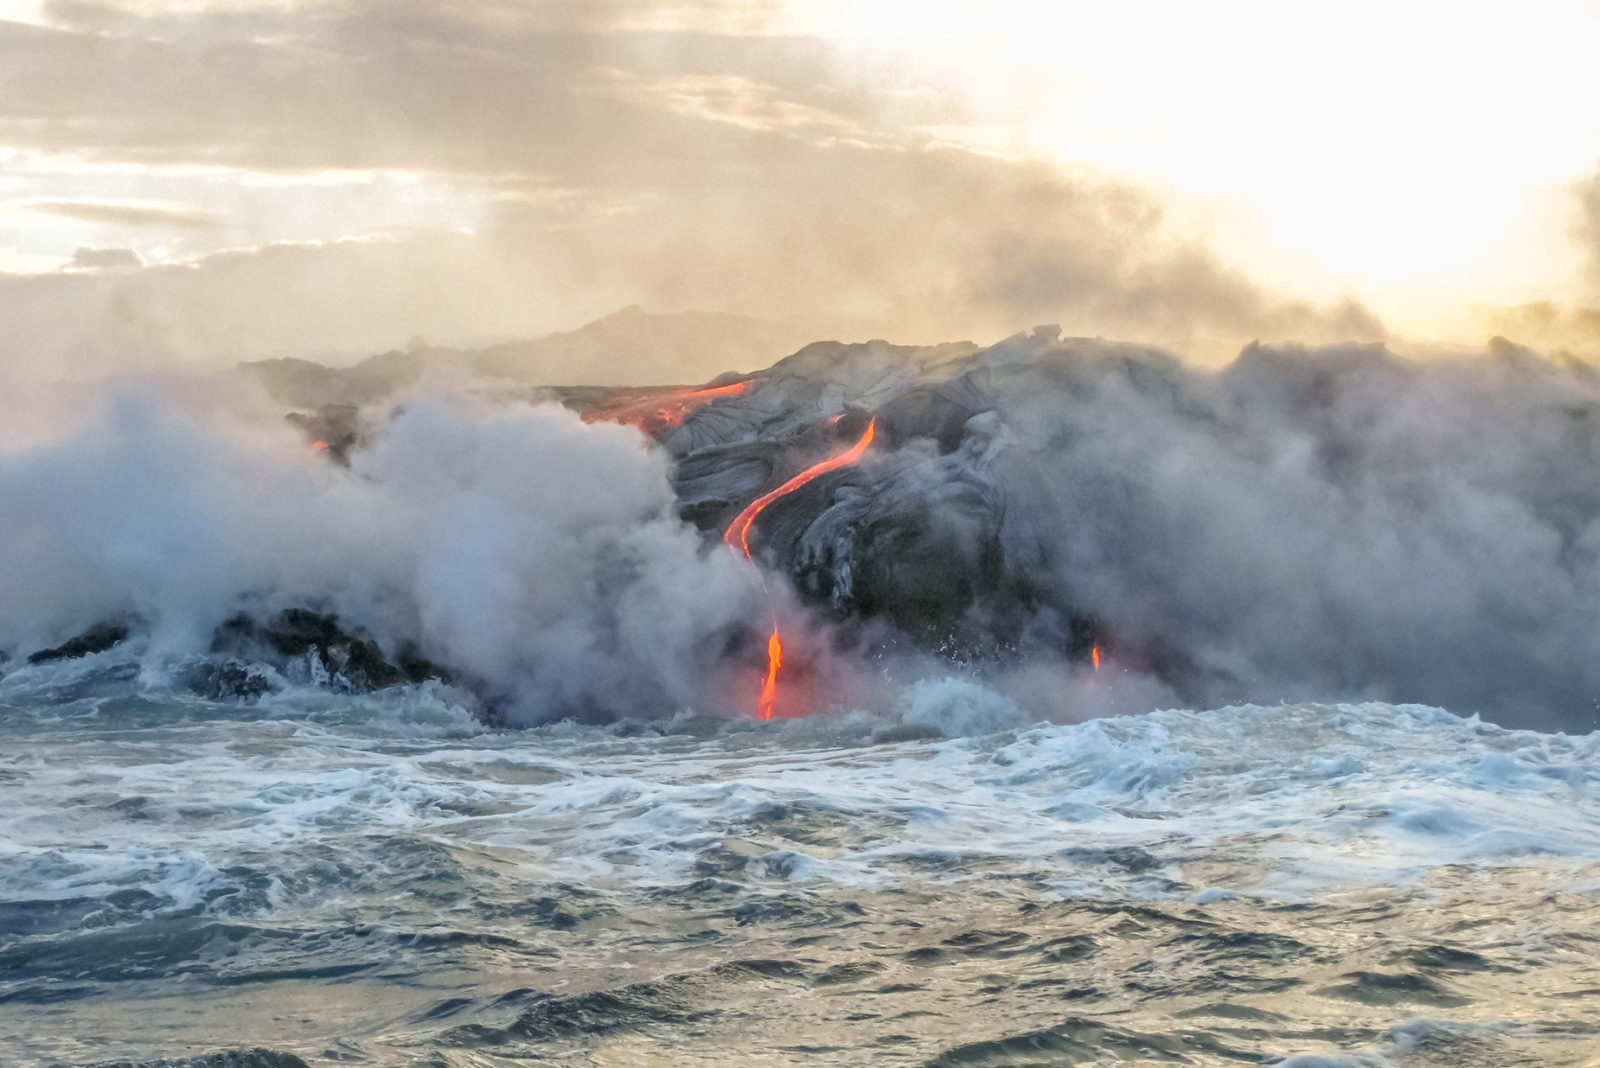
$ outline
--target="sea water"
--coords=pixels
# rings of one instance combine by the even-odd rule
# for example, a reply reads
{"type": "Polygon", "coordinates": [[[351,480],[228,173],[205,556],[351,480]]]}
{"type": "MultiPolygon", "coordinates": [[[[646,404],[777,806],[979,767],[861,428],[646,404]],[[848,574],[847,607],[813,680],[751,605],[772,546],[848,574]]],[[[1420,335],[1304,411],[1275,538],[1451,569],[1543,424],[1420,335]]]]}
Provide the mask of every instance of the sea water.
{"type": "Polygon", "coordinates": [[[488,728],[438,683],[358,697],[287,685],[253,703],[215,703],[184,695],[112,652],[70,663],[21,668],[0,682],[0,1065],[179,1064],[485,1066],[549,1061],[596,1065],[1021,1065],[1026,1064],[1597,1065],[1600,1051],[1600,738],[1508,730],[1434,708],[1380,704],[1172,709],[1063,725],[974,717],[973,681],[925,682],[894,717],[849,711],[770,723],[676,713],[594,727],[488,728]]]}

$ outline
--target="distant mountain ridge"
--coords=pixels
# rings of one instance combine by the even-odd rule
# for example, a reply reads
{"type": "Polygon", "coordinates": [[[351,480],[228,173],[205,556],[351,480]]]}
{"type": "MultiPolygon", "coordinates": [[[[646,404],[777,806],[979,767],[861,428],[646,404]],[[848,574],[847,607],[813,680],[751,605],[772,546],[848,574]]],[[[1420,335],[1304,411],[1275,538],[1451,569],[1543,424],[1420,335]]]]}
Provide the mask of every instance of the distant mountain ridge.
{"type": "Polygon", "coordinates": [[[311,408],[332,404],[361,406],[410,386],[431,370],[448,369],[530,385],[615,386],[699,383],[728,371],[755,370],[769,365],[815,339],[815,327],[715,312],[651,313],[637,306],[630,306],[574,330],[477,349],[429,346],[380,353],[348,367],[338,368],[299,358],[268,359],[240,364],[240,370],[259,379],[277,400],[292,407],[311,408]]]}

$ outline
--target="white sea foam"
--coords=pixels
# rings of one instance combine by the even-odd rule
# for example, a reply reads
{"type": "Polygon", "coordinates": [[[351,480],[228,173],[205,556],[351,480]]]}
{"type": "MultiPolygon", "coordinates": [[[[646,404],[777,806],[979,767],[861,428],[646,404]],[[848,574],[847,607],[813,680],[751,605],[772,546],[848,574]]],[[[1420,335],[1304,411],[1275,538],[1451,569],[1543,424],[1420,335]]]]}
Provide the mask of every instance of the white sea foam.
{"type": "Polygon", "coordinates": [[[30,743],[0,759],[9,804],[0,816],[0,895],[13,899],[67,899],[138,885],[181,908],[229,882],[229,869],[270,858],[283,895],[312,893],[296,875],[355,843],[403,834],[515,864],[519,879],[645,889],[692,879],[698,858],[737,841],[751,877],[868,887],[970,877],[975,870],[1030,872],[1062,897],[1127,896],[1212,901],[1243,894],[1301,901],[1347,888],[1412,882],[1437,865],[1538,865],[1573,872],[1600,857],[1600,734],[1577,737],[1500,730],[1435,709],[1394,705],[1245,707],[1023,727],[936,742],[867,745],[872,719],[858,716],[641,736],[563,725],[522,732],[479,729],[437,689],[422,688],[327,708],[327,695],[281,695],[250,718],[184,721],[138,735],[117,728],[135,710],[125,701],[80,702],[25,731],[30,743]],[[823,846],[815,834],[786,835],[785,826],[827,831],[823,846]]]}

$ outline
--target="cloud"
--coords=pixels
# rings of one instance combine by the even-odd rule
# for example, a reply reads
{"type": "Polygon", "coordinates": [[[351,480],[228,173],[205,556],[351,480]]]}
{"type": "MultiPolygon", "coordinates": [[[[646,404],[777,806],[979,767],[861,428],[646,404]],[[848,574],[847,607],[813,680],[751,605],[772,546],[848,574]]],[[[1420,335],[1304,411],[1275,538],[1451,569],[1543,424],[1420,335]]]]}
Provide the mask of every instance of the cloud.
{"type": "Polygon", "coordinates": [[[528,296],[557,290],[557,281],[541,276],[538,263],[488,262],[481,243],[467,234],[423,234],[394,239],[277,246],[214,255],[191,264],[154,265],[132,270],[0,277],[0,369],[16,376],[85,379],[127,370],[222,369],[242,359],[282,355],[352,358],[403,344],[412,336],[474,340],[544,333],[569,323],[568,317],[593,318],[617,306],[608,294],[563,306],[528,296]]]}
{"type": "Polygon", "coordinates": [[[606,71],[610,94],[619,100],[665,108],[672,113],[726,124],[748,130],[778,133],[825,143],[840,139],[862,143],[886,141],[884,135],[826,109],[785,99],[774,86],[735,75],[682,75],[648,80],[625,71],[606,71]]]}
{"type": "Polygon", "coordinates": [[[1587,181],[1580,185],[1577,192],[1580,208],[1580,216],[1576,235],[1588,257],[1588,283],[1596,303],[1600,303],[1600,170],[1587,181]]]}
{"type": "Polygon", "coordinates": [[[1600,356],[1600,302],[1588,306],[1549,300],[1507,307],[1495,307],[1481,312],[1476,317],[1483,333],[1541,349],[1559,351],[1590,358],[1600,356]]]}
{"type": "MultiPolygon", "coordinates": [[[[470,234],[411,234],[386,242],[308,244],[215,256],[127,279],[0,287],[0,320],[34,366],[105,367],[120,348],[149,359],[158,336],[183,361],[222,363],[240,356],[358,354],[395,346],[418,333],[442,341],[474,341],[573,326],[622,305],[726,311],[795,321],[856,322],[859,332],[910,340],[989,339],[1038,322],[1224,354],[1253,339],[1374,340],[1385,328],[1359,305],[1314,306],[1273,294],[1171,230],[1158,197],[1116,182],[1069,176],[1042,162],[1004,159],[940,145],[940,133],[968,118],[958,95],[910,73],[852,61],[820,39],[752,33],[722,5],[408,4],[345,3],[295,7],[52,4],[53,27],[0,25],[0,143],[122,166],[223,167],[235,174],[410,173],[422,198],[437,184],[479,191],[470,234]],[[126,345],[126,316],[106,308],[140,308],[140,343],[126,345]],[[687,14],[707,17],[703,31],[636,28],[674,24],[687,14]]],[[[327,226],[344,221],[330,198],[327,226]]]]}
{"type": "Polygon", "coordinates": [[[1583,258],[1583,269],[1568,291],[1558,299],[1546,299],[1515,305],[1480,309],[1473,318],[1484,333],[1500,335],[1522,344],[1578,355],[1591,360],[1600,360],[1600,169],[1592,177],[1571,187],[1574,218],[1571,235],[1583,258]]]}
{"type": "Polygon", "coordinates": [[[531,29],[545,33],[662,30],[725,34],[763,34],[774,32],[781,22],[782,0],[463,0],[447,4],[422,0],[331,0],[327,2],[286,4],[279,0],[101,0],[48,0],[42,5],[45,19],[56,24],[93,32],[139,32],[171,37],[193,32],[221,19],[231,26],[262,33],[311,20],[375,18],[426,29],[440,23],[531,29]]]}
{"type": "Polygon", "coordinates": [[[274,246],[104,277],[0,278],[0,351],[11,367],[83,377],[130,365],[222,367],[241,359],[280,356],[352,358],[403,345],[419,334],[444,343],[479,343],[567,329],[633,302],[661,310],[700,308],[813,324],[818,336],[934,341],[965,337],[984,342],[1037,322],[1061,322],[1068,333],[1141,339],[1206,355],[1227,356],[1252,339],[1369,340],[1383,337],[1383,325],[1356,305],[1325,308],[1280,298],[1256,286],[1203,250],[1168,236],[1158,202],[1124,187],[1070,182],[1043,166],[994,160],[955,150],[893,151],[842,145],[821,149],[780,138],[768,147],[786,162],[760,169],[764,182],[718,168],[652,194],[583,197],[583,204],[499,200],[476,234],[409,233],[378,240],[274,246]]]}
{"type": "Polygon", "coordinates": [[[1275,296],[1168,230],[1159,200],[1121,184],[1070,179],[1044,164],[1001,160],[949,148],[887,149],[844,143],[821,147],[769,141],[750,160],[763,179],[755,186],[736,170],[711,170],[652,205],[594,222],[569,246],[547,233],[539,213],[508,203],[487,232],[514,244],[543,239],[559,246],[574,275],[603,273],[628,283],[644,302],[666,307],[720,302],[766,316],[828,313],[868,321],[890,337],[931,341],[974,335],[981,341],[1033,323],[1059,321],[1072,333],[1117,335],[1188,347],[1216,342],[1229,353],[1257,337],[1378,340],[1385,332],[1377,318],[1353,303],[1325,309],[1275,296]]]}
{"type": "Polygon", "coordinates": [[[587,183],[636,181],[707,153],[725,158],[743,147],[737,136],[700,143],[709,121],[615,92],[617,70],[641,79],[732,78],[774,87],[785,103],[868,121],[878,101],[845,76],[830,49],[814,40],[649,32],[550,31],[503,8],[429,8],[421,4],[399,9],[320,7],[256,18],[214,12],[186,17],[181,32],[165,35],[167,22],[136,19],[115,24],[121,32],[102,32],[92,19],[68,29],[5,24],[0,31],[0,142],[98,159],[161,164],[214,164],[274,171],[389,168],[441,173],[558,175],[587,183]]]}
{"type": "Polygon", "coordinates": [[[131,228],[168,228],[200,230],[218,229],[227,225],[226,220],[217,214],[190,207],[145,203],[86,201],[44,201],[21,205],[25,210],[86,223],[131,228]]]}
{"type": "Polygon", "coordinates": [[[73,268],[92,269],[136,268],[143,266],[144,261],[135,250],[121,248],[96,248],[80,247],[75,253],[71,263],[73,268]]]}

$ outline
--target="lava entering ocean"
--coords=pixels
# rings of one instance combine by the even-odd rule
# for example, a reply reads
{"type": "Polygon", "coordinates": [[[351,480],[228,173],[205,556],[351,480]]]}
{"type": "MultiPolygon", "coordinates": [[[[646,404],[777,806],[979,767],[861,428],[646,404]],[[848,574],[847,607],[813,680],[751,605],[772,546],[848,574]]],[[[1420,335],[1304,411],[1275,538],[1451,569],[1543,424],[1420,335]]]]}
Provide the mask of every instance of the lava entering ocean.
{"type": "MultiPolygon", "coordinates": [[[[775,501],[795,491],[822,475],[854,463],[863,455],[875,436],[876,418],[870,420],[861,438],[849,449],[810,466],[772,490],[756,498],[737,515],[724,534],[725,543],[743,553],[746,560],[753,560],[748,541],[750,530],[757,516],[775,501]]],[[[782,661],[783,647],[775,609],[772,609],[773,627],[768,642],[768,667],[757,706],[757,717],[764,720],[773,719],[776,701],[777,680],[782,661]]],[[[770,589],[766,589],[770,608],[772,608],[770,589]]]]}
{"type": "MultiPolygon", "coordinates": [[[[1426,361],[1367,347],[1247,349],[1225,368],[1194,368],[1161,351],[1039,330],[986,347],[816,342],[766,369],[689,388],[543,387],[439,378],[359,407],[346,402],[357,382],[311,376],[298,385],[281,441],[193,409],[190,394],[134,399],[139,418],[0,457],[0,574],[0,672],[102,627],[155,632],[154,651],[192,635],[182,654],[290,670],[292,657],[264,637],[229,644],[227,623],[242,614],[268,633],[281,609],[308,609],[368,638],[322,641],[333,686],[377,689],[407,676],[393,659],[416,653],[509,723],[618,718],[647,709],[722,708],[733,633],[770,646],[734,667],[743,718],[815,712],[800,674],[827,672],[829,697],[848,710],[914,712],[927,674],[973,675],[1022,714],[1068,719],[1138,708],[1271,703],[1305,694],[1429,703],[1523,728],[1592,732],[1600,664],[1592,653],[1600,559],[1600,377],[1589,367],[1500,344],[1482,355],[1426,361]],[[750,573],[706,538],[760,559],[779,623],[789,594],[840,624],[813,662],[775,625],[752,630],[750,573]],[[653,426],[706,401],[656,435],[605,423],[654,406],[653,426]],[[371,640],[391,659],[343,674],[347,648],[371,640]],[[52,524],[63,516],[85,534],[63,539],[52,524]],[[201,568],[193,584],[162,594],[189,568],[201,568]]],[[[208,662],[187,687],[233,695],[232,663],[208,662]]],[[[244,700],[259,696],[256,676],[239,676],[244,700]]]]}

